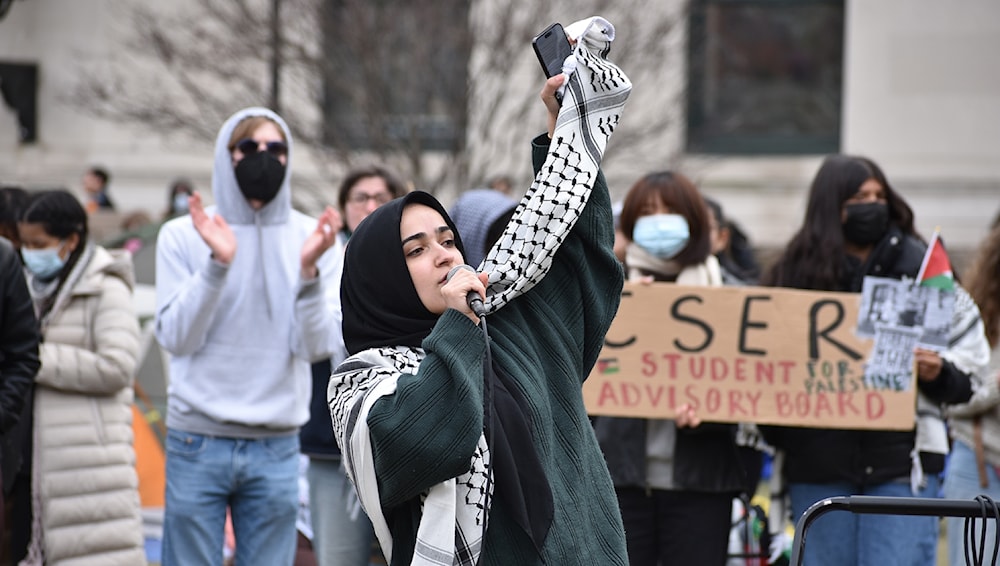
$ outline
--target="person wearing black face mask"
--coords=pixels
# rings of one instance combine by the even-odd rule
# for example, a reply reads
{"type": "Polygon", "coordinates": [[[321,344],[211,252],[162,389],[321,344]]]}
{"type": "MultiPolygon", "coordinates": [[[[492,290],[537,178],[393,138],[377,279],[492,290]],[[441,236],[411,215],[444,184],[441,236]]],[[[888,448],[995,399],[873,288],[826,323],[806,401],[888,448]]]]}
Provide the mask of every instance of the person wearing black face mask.
{"type": "Polygon", "coordinates": [[[843,234],[847,243],[862,248],[872,245],[880,241],[885,234],[889,224],[889,209],[887,203],[877,200],[873,202],[856,202],[845,204],[844,211],[843,234]]]}
{"type": "MultiPolygon", "coordinates": [[[[917,367],[918,407],[915,431],[893,431],[763,427],[766,439],[786,454],[782,472],[787,483],[794,521],[812,504],[827,497],[853,495],[936,497],[948,448],[947,435],[941,413],[941,405],[968,401],[972,393],[972,376],[989,361],[989,352],[978,310],[966,292],[958,286],[948,349],[939,353],[918,348],[914,354],[917,367]]],[[[826,158],[812,182],[804,222],[774,266],[763,278],[764,285],[828,291],[861,292],[864,276],[916,279],[927,247],[914,228],[914,214],[874,162],[862,157],[836,155],[826,158]]],[[[809,543],[805,548],[805,564],[933,564],[936,560],[938,518],[843,514],[835,520],[818,520],[809,531],[809,543]]]]}
{"type": "Polygon", "coordinates": [[[316,220],[291,208],[290,167],[292,141],[289,128],[279,116],[265,108],[248,108],[233,115],[222,127],[216,140],[212,187],[216,205],[207,209],[197,191],[189,199],[190,214],[168,221],[158,233],[156,266],[157,306],[156,336],[164,350],[171,354],[167,423],[166,502],[162,565],[215,564],[220,556],[226,508],[231,508],[236,541],[236,563],[292,564],[295,549],[299,462],[298,428],[308,420],[311,385],[310,362],[343,353],[337,288],[344,250],[335,240],[342,220],[331,206],[316,220]]]}
{"type": "Polygon", "coordinates": [[[258,208],[274,199],[281,187],[286,174],[287,146],[282,140],[265,141],[256,138],[274,138],[275,128],[266,123],[260,126],[264,133],[255,132],[255,138],[243,138],[232,149],[235,166],[234,170],[237,182],[241,192],[250,202],[253,207],[258,208]]]}

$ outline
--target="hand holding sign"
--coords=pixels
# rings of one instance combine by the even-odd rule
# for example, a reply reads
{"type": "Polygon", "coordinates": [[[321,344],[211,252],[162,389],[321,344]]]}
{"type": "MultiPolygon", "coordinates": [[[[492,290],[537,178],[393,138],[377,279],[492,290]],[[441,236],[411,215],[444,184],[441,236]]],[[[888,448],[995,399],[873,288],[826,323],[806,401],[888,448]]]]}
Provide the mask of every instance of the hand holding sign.
{"type": "Polygon", "coordinates": [[[678,407],[676,413],[675,421],[678,428],[695,428],[701,424],[701,420],[697,415],[697,411],[692,405],[685,403],[678,407]]]}
{"type": "Polygon", "coordinates": [[[943,364],[942,358],[937,352],[920,348],[916,348],[914,352],[914,356],[917,367],[917,376],[922,381],[934,381],[940,374],[943,364]]]}

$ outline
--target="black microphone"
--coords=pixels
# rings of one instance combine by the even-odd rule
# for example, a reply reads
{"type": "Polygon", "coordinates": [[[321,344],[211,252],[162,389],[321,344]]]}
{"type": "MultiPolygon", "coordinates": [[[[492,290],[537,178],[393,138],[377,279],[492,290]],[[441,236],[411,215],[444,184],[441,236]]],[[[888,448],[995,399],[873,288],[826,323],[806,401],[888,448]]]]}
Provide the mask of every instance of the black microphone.
{"type": "MultiPolygon", "coordinates": [[[[478,318],[482,318],[486,316],[485,306],[481,297],[474,289],[468,292],[466,299],[470,308],[478,318]]],[[[449,271],[446,280],[450,281],[455,274],[460,270],[466,270],[476,274],[475,270],[470,266],[466,264],[462,264],[454,267],[449,271]]]]}

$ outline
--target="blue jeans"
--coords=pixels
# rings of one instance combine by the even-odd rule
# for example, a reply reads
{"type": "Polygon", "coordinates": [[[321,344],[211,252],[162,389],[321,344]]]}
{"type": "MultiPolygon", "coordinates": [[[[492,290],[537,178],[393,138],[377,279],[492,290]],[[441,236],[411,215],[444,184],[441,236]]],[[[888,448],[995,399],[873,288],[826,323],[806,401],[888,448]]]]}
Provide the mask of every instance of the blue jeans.
{"type": "MultiPolygon", "coordinates": [[[[806,534],[802,564],[806,566],[831,565],[884,566],[888,564],[902,566],[925,566],[935,564],[939,521],[938,517],[930,517],[866,514],[855,514],[848,511],[832,511],[820,517],[812,523],[806,534]]],[[[912,493],[908,478],[903,482],[890,482],[864,487],[844,482],[821,484],[790,483],[789,488],[793,517],[797,520],[814,503],[828,497],[855,495],[891,497],[937,497],[940,479],[936,475],[927,477],[927,485],[916,494],[912,493]]]]}
{"type": "Polygon", "coordinates": [[[313,532],[313,544],[318,566],[368,566],[372,548],[373,530],[370,521],[358,502],[353,486],[340,465],[340,459],[332,460],[311,458],[308,471],[310,510],[313,532]]]}
{"type": "MultiPolygon", "coordinates": [[[[976,461],[973,449],[960,440],[956,440],[950,454],[944,482],[944,497],[951,499],[963,499],[972,500],[978,495],[984,494],[1000,502],[1000,480],[996,467],[987,463],[986,468],[988,484],[985,489],[980,486],[976,461]]],[[[964,533],[965,518],[949,517],[946,522],[949,565],[965,566],[964,533]]],[[[986,521],[987,535],[985,547],[987,560],[991,559],[996,532],[995,522],[992,518],[986,521]]],[[[981,550],[980,537],[983,522],[981,518],[977,518],[974,531],[977,552],[981,550]]]]}
{"type": "Polygon", "coordinates": [[[261,439],[242,439],[205,436],[169,428],[166,443],[166,502],[161,566],[210,566],[222,564],[224,531],[227,505],[231,510],[236,543],[235,566],[246,566],[258,564],[289,565],[293,563],[296,547],[296,519],[298,508],[298,465],[299,443],[298,434],[261,439]]]}

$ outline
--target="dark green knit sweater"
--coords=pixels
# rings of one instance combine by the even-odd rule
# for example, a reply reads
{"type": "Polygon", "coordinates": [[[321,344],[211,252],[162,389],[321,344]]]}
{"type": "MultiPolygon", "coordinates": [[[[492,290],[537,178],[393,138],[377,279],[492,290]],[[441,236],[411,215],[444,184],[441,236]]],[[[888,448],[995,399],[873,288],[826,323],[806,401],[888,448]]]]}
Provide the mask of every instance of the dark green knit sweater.
{"type": "MultiPolygon", "coordinates": [[[[554,501],[554,517],[540,556],[527,536],[506,513],[501,492],[494,495],[481,563],[489,565],[576,564],[627,565],[625,539],[616,496],[584,407],[580,386],[594,365],[620,300],[624,274],[612,251],[614,234],[610,199],[603,175],[599,175],[595,188],[579,220],[554,257],[550,271],[541,283],[487,318],[494,362],[512,377],[525,400],[535,448],[548,479],[554,501]]],[[[448,310],[422,344],[427,353],[417,374],[401,376],[395,393],[377,402],[368,416],[381,502],[393,536],[392,566],[410,563],[420,517],[419,494],[436,484],[466,472],[483,427],[483,358],[485,347],[481,330],[460,312],[448,310]]],[[[533,144],[535,168],[541,167],[547,146],[533,144]]]]}

